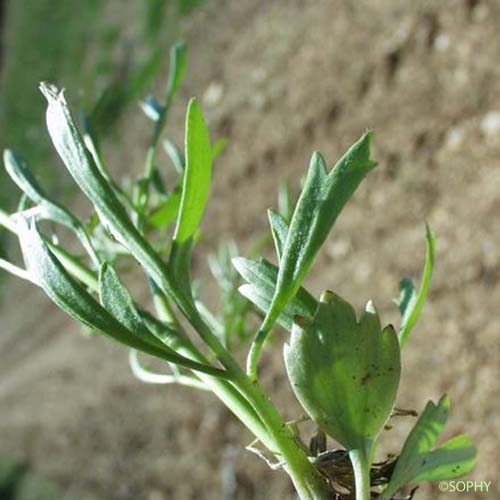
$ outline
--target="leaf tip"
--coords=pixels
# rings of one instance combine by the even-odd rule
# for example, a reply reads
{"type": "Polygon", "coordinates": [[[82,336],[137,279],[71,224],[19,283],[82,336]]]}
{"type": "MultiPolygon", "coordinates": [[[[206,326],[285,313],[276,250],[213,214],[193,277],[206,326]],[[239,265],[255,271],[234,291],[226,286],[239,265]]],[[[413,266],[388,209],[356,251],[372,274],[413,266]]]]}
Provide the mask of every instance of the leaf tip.
{"type": "Polygon", "coordinates": [[[43,81],[39,83],[39,88],[41,92],[47,100],[48,102],[59,99],[64,93],[64,89],[60,89],[50,82],[43,81]]]}

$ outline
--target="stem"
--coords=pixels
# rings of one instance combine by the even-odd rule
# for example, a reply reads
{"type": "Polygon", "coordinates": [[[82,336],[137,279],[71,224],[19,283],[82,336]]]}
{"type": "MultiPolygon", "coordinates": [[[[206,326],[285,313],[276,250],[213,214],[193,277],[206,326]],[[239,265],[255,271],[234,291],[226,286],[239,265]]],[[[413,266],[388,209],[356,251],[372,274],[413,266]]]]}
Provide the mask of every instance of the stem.
{"type": "Polygon", "coordinates": [[[355,494],[355,500],[370,500],[371,495],[370,492],[370,470],[368,457],[369,453],[368,450],[361,449],[350,450],[349,454],[354,472],[356,496],[355,494]]]}
{"type": "Polygon", "coordinates": [[[247,374],[251,380],[256,381],[258,377],[258,364],[263,347],[272,327],[280,313],[274,313],[272,304],[250,348],[247,358],[247,374]],[[269,313],[273,311],[271,315],[269,313]]]}
{"type": "MultiPolygon", "coordinates": [[[[246,404],[250,403],[251,415],[247,410],[241,415],[241,409],[234,406],[234,393],[228,390],[229,382],[207,376],[202,373],[197,373],[198,377],[211,387],[213,391],[254,434],[271,452],[280,456],[301,500],[323,500],[327,498],[325,484],[317,469],[309,460],[305,452],[297,442],[295,436],[258,383],[250,380],[234,359],[218,341],[215,336],[216,345],[212,348],[225,368],[232,376],[232,382],[237,390],[237,394],[244,397],[246,404]],[[258,420],[259,424],[255,430],[255,416],[258,420]],[[247,421],[249,416],[253,417],[251,421],[247,421]]],[[[196,312],[195,317],[188,317],[194,328],[205,332],[198,332],[202,338],[206,337],[208,328],[196,312]]],[[[201,353],[185,351],[185,347],[178,349],[179,353],[201,356],[200,360],[205,358],[201,353]]],[[[168,318],[171,313],[170,308],[166,308],[164,312],[168,318]]],[[[156,305],[161,307],[161,302],[157,299],[156,305]]],[[[164,301],[168,300],[162,295],[164,301]]]]}
{"type": "Polygon", "coordinates": [[[285,422],[258,382],[250,380],[242,371],[243,377],[235,382],[243,393],[252,404],[264,422],[271,436],[275,441],[278,448],[280,457],[285,462],[285,469],[289,475],[301,500],[324,500],[328,498],[326,484],[316,467],[309,460],[306,453],[296,440],[296,436],[285,422]]]}

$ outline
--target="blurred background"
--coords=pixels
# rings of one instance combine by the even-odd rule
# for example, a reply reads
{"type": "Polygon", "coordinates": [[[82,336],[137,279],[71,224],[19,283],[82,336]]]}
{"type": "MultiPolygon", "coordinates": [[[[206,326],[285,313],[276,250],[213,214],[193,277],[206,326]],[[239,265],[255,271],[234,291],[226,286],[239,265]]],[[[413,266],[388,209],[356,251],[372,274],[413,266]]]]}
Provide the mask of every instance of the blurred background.
{"type": "MultiPolygon", "coordinates": [[[[266,208],[276,205],[280,179],[286,179],[296,195],[313,149],[321,150],[331,164],[367,127],[375,132],[373,157],[381,163],[347,206],[315,266],[307,287],[316,294],[329,287],[360,307],[373,297],[385,323],[399,321],[393,302],[401,276],[419,278],[425,252],[424,221],[428,221],[438,238],[435,274],[428,303],[404,354],[405,366],[397,406],[422,410],[427,400],[449,392],[453,406],[445,437],[467,431],[479,447],[479,464],[469,479],[492,482],[491,493],[467,494],[467,498],[499,498],[500,424],[500,283],[500,3],[495,0],[451,0],[414,2],[354,0],[150,0],[145,2],[44,0],[1,2],[0,145],[21,151],[52,194],[88,212],[54,154],[44,128],[44,103],[36,84],[47,79],[65,87],[71,103],[93,117],[115,177],[141,171],[151,127],[136,103],[150,92],[162,90],[168,66],[168,49],[173,40],[184,39],[190,48],[187,75],[173,108],[164,134],[182,142],[185,109],[190,96],[200,97],[213,137],[227,137],[229,144],[217,167],[201,245],[196,252],[196,273],[208,277],[206,257],[223,239],[236,239],[243,255],[267,226],[266,208]]],[[[36,289],[1,275],[0,390],[0,499],[129,499],[290,499],[293,492],[284,474],[274,473],[260,460],[242,449],[252,438],[213,396],[182,387],[142,385],[129,372],[126,349],[100,338],[88,338],[36,289]]],[[[289,420],[301,415],[284,375],[280,348],[284,337],[277,336],[263,363],[264,382],[289,420]]],[[[13,211],[19,195],[1,172],[0,205],[13,211]]],[[[387,450],[395,452],[412,422],[403,421],[386,434],[387,450]]],[[[415,498],[444,499],[450,496],[424,486],[415,498]]],[[[210,302],[210,287],[204,292],[210,302]]]]}

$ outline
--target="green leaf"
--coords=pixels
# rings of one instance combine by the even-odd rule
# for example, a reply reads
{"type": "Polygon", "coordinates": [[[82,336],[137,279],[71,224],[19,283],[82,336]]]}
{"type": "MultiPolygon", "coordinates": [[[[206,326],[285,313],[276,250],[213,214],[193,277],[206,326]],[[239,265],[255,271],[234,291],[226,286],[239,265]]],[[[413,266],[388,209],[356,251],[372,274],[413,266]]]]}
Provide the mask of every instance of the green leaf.
{"type": "Polygon", "coordinates": [[[212,166],[212,151],[208,131],[199,105],[196,99],[191,99],[188,107],[186,121],[186,165],[183,180],[183,185],[179,211],[169,261],[169,267],[176,280],[178,285],[182,287],[187,296],[191,295],[190,256],[195,234],[201,221],[208,198],[210,186],[212,166]]]}
{"type": "MultiPolygon", "coordinates": [[[[233,265],[241,275],[248,283],[239,287],[238,291],[266,314],[268,310],[274,293],[278,273],[278,269],[272,264],[265,260],[256,261],[240,257],[232,259],[233,265]]],[[[283,310],[277,320],[279,324],[289,331],[292,329],[293,320],[294,316],[298,315],[310,318],[314,316],[318,303],[311,294],[301,287],[293,299],[287,305],[283,310]]]]}
{"type": "Polygon", "coordinates": [[[272,303],[262,329],[266,331],[271,327],[281,310],[297,291],[311,266],[316,255],[331,229],[342,209],[362,180],[377,164],[369,159],[371,134],[367,133],[354,144],[328,173],[324,159],[318,152],[313,154],[303,189],[294,211],[283,249],[276,289],[272,303]]]}
{"type": "Polygon", "coordinates": [[[278,196],[278,205],[280,214],[288,224],[290,222],[293,212],[292,200],[289,188],[288,183],[284,180],[280,182],[278,196]]]}
{"type": "Polygon", "coordinates": [[[178,146],[172,141],[167,139],[163,141],[163,146],[166,152],[173,164],[178,174],[181,176],[184,174],[185,164],[185,159],[184,155],[178,146]]]}
{"type": "Polygon", "coordinates": [[[177,91],[183,79],[187,64],[187,45],[183,42],[177,42],[170,48],[170,61],[169,74],[167,84],[167,102],[173,98],[177,91]]]}
{"type": "Polygon", "coordinates": [[[214,160],[224,152],[227,146],[228,142],[229,141],[225,138],[224,138],[217,139],[212,148],[212,159],[214,160]]]}
{"type": "Polygon", "coordinates": [[[284,352],[287,373],[296,396],[306,411],[321,429],[349,450],[369,451],[373,442],[383,428],[393,408],[400,377],[400,350],[397,337],[391,325],[381,329],[379,318],[371,303],[365,308],[358,321],[351,305],[331,292],[324,292],[313,320],[296,318],[289,344],[285,345],[284,352]]]}
{"type": "Polygon", "coordinates": [[[148,224],[155,228],[164,228],[169,226],[175,219],[179,209],[181,198],[181,190],[176,188],[168,195],[166,199],[159,204],[151,213],[148,219],[148,224]]]}
{"type": "Polygon", "coordinates": [[[281,214],[272,209],[268,209],[268,216],[272,234],[278,259],[279,262],[281,259],[288,232],[288,225],[285,220],[281,214]]]}
{"type": "Polygon", "coordinates": [[[473,469],[476,459],[476,450],[468,436],[464,435],[457,436],[447,441],[440,447],[436,449],[432,449],[443,430],[448,418],[450,403],[449,399],[445,394],[437,405],[430,401],[407,438],[397,462],[388,485],[380,497],[381,500],[389,500],[402,487],[407,484],[425,481],[436,481],[449,480],[465,475],[473,469]]]}
{"type": "Polygon", "coordinates": [[[154,336],[145,325],[135,306],[133,301],[129,293],[110,264],[104,262],[101,266],[99,276],[99,295],[101,303],[106,310],[118,321],[134,334],[143,339],[148,339],[149,342],[156,345],[162,349],[163,343],[154,336]]]}
{"type": "Polygon", "coordinates": [[[208,198],[210,186],[212,166],[212,151],[209,136],[201,110],[197,100],[193,98],[189,101],[186,120],[186,164],[179,215],[173,241],[181,245],[191,239],[197,230],[203,215],[208,198]]]}
{"type": "Polygon", "coordinates": [[[402,300],[399,301],[401,311],[404,306],[404,311],[402,311],[402,321],[398,336],[400,344],[403,347],[408,339],[411,332],[422,312],[427,296],[432,276],[435,257],[435,235],[426,224],[426,256],[421,281],[420,289],[417,295],[413,290],[410,291],[407,282],[402,282],[407,289],[406,291],[403,290],[402,300]]]}
{"type": "Polygon", "coordinates": [[[71,316],[92,329],[100,330],[118,341],[142,350],[145,348],[145,343],[138,340],[131,343],[129,332],[102,307],[85,289],[79,282],[72,278],[44,243],[35,225],[28,229],[26,221],[18,221],[20,243],[27,268],[35,282],[42,288],[52,301],[71,316]]]}
{"type": "Polygon", "coordinates": [[[3,156],[5,168],[10,177],[32,202],[38,205],[32,212],[36,215],[37,219],[44,219],[53,221],[66,227],[73,231],[89,254],[95,264],[99,266],[99,259],[84,228],[77,218],[61,205],[49,198],[28,169],[25,162],[20,156],[16,155],[11,150],[5,150],[3,156]]]}
{"type": "Polygon", "coordinates": [[[52,85],[41,83],[40,88],[48,102],[47,115],[47,125],[53,144],[68,170],[80,188],[93,204],[103,224],[124,247],[133,255],[165,293],[185,312],[187,307],[185,300],[177,294],[173,285],[171,276],[166,272],[164,264],[149,244],[140,234],[128,216],[127,212],[116,196],[112,188],[100,172],[93,159],[85,148],[80,134],[75,124],[63,93],[52,85]]]}
{"type": "Polygon", "coordinates": [[[417,296],[414,285],[413,281],[409,278],[403,278],[400,282],[400,294],[399,298],[395,301],[399,308],[402,319],[408,315],[408,311],[412,310],[417,296]]]}
{"type": "Polygon", "coordinates": [[[159,340],[144,327],[138,326],[142,323],[128,294],[110,267],[104,268],[101,274],[106,284],[101,284],[101,293],[107,305],[118,317],[117,319],[95,300],[66,270],[45,244],[34,223],[30,229],[24,220],[18,223],[21,247],[28,271],[34,282],[38,284],[53,302],[75,319],[92,329],[98,330],[115,340],[128,346],[169,362],[180,364],[188,368],[221,377],[226,377],[225,371],[193,361],[177,354],[159,340]],[[140,327],[138,332],[134,329],[140,327]]]}

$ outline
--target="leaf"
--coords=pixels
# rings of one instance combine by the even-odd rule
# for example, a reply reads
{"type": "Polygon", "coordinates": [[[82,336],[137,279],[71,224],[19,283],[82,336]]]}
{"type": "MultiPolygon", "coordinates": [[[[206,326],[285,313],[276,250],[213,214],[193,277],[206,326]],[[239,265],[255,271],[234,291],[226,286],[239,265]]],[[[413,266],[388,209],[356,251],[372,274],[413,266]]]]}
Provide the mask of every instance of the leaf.
{"type": "Polygon", "coordinates": [[[411,310],[414,306],[417,294],[416,294],[414,285],[413,281],[409,278],[403,278],[400,282],[400,294],[399,298],[395,301],[399,308],[402,318],[406,318],[404,317],[407,316],[407,312],[411,310]]]}
{"type": "Polygon", "coordinates": [[[225,138],[224,138],[217,139],[212,148],[212,159],[214,160],[224,152],[227,146],[228,142],[229,141],[225,138]]]}
{"type": "Polygon", "coordinates": [[[193,98],[189,101],[186,120],[186,164],[179,215],[173,241],[181,245],[193,237],[199,225],[207,203],[210,186],[212,166],[212,151],[209,136],[201,110],[197,100],[193,98]]]}
{"type": "Polygon", "coordinates": [[[130,295],[119,278],[116,272],[111,265],[104,262],[101,266],[99,276],[99,295],[101,303],[106,310],[118,321],[130,331],[141,338],[148,339],[152,343],[162,348],[163,343],[153,336],[144,323],[136,308],[130,295]]]}
{"type": "Polygon", "coordinates": [[[113,311],[118,313],[118,319],[111,314],[92,297],[78,281],[74,280],[44,243],[34,223],[30,229],[24,220],[19,223],[19,236],[21,247],[28,271],[33,279],[45,292],[52,301],[71,316],[90,328],[98,330],[115,340],[128,346],[169,362],[181,364],[191,369],[207,373],[215,376],[226,377],[226,372],[208,365],[201,364],[179,355],[163,344],[154,336],[145,329],[137,332],[128,328],[138,325],[141,321],[135,310],[130,298],[121,284],[108,273],[108,283],[112,288],[105,291],[106,301],[113,311]]]}
{"type": "Polygon", "coordinates": [[[28,197],[32,202],[38,205],[34,211],[38,219],[46,219],[57,223],[63,225],[73,231],[93,260],[94,264],[99,265],[99,259],[87,234],[84,228],[77,218],[61,205],[49,198],[28,169],[24,160],[9,150],[5,150],[3,156],[5,168],[10,177],[15,183],[28,197]]]}
{"type": "MultiPolygon", "coordinates": [[[[408,339],[411,332],[422,312],[427,296],[432,276],[435,256],[435,236],[426,224],[426,255],[424,267],[421,280],[421,286],[417,295],[413,290],[407,301],[403,297],[403,302],[400,301],[400,311],[403,304],[405,312],[402,312],[402,321],[398,336],[402,348],[408,339]]],[[[404,283],[402,284],[408,288],[408,285],[404,283]]],[[[410,293],[407,289],[406,296],[410,293]]]]}
{"type": "Polygon", "coordinates": [[[288,225],[285,220],[281,215],[281,214],[272,209],[268,209],[268,216],[272,234],[278,259],[280,262],[283,251],[283,248],[285,244],[287,236],[288,230],[288,225]]]}
{"type": "Polygon", "coordinates": [[[294,296],[311,266],[316,255],[344,206],[367,173],[375,167],[376,163],[369,159],[371,134],[367,133],[360,138],[344,155],[328,174],[325,161],[319,153],[313,154],[303,189],[294,211],[283,249],[276,289],[271,306],[262,327],[263,331],[268,331],[284,306],[294,296]]]}
{"type": "Polygon", "coordinates": [[[179,209],[181,197],[181,190],[176,188],[175,190],[171,192],[163,202],[152,211],[148,219],[148,224],[155,228],[161,228],[168,227],[175,219],[179,209]]]}
{"type": "Polygon", "coordinates": [[[437,406],[432,401],[428,402],[425,409],[407,438],[397,462],[389,483],[387,487],[380,496],[380,500],[389,500],[402,487],[407,484],[425,481],[438,481],[454,479],[471,471],[475,464],[476,450],[468,436],[464,435],[457,436],[447,441],[440,447],[436,449],[432,449],[443,430],[448,418],[450,403],[449,399],[446,395],[441,398],[437,406]]]}
{"type": "Polygon", "coordinates": [[[166,152],[173,164],[176,170],[179,175],[183,175],[185,167],[185,160],[184,155],[177,145],[172,141],[167,139],[163,141],[163,146],[166,152]]]}
{"type": "Polygon", "coordinates": [[[163,111],[163,107],[154,95],[151,94],[146,97],[146,99],[140,103],[141,108],[147,117],[154,121],[158,121],[163,111]]]}
{"type": "Polygon", "coordinates": [[[199,105],[196,99],[191,99],[188,107],[186,121],[186,165],[183,180],[183,185],[179,211],[169,261],[169,267],[176,279],[187,295],[191,295],[190,272],[190,255],[194,237],[202,218],[208,198],[210,186],[212,166],[212,151],[208,131],[199,105]]]}
{"type": "Polygon", "coordinates": [[[43,82],[40,87],[48,102],[47,115],[47,127],[53,143],[64,164],[80,188],[93,204],[103,224],[113,235],[120,242],[125,246],[166,294],[185,311],[186,303],[179,297],[174,288],[171,276],[166,273],[164,264],[148,243],[144,239],[137,230],[109,184],[99,171],[92,158],[84,146],[81,136],[72,117],[63,92],[52,85],[43,82]]]}
{"type": "MultiPolygon", "coordinates": [[[[240,274],[248,283],[239,287],[238,291],[266,314],[271,303],[278,273],[278,269],[272,264],[265,260],[256,261],[240,257],[231,259],[234,266],[240,274]]],[[[317,308],[318,302],[305,289],[301,287],[293,299],[287,305],[283,310],[277,320],[279,324],[289,331],[292,329],[293,319],[295,315],[299,315],[309,318],[313,317],[317,308]]]]}
{"type": "Polygon", "coordinates": [[[400,377],[400,350],[396,334],[390,325],[382,329],[378,315],[369,302],[358,321],[351,305],[331,292],[324,292],[313,320],[296,318],[289,343],[285,345],[284,351],[286,370],[294,392],[304,409],[319,427],[347,449],[368,451],[385,424],[393,408],[400,377]]]}
{"type": "Polygon", "coordinates": [[[278,196],[278,205],[280,214],[288,224],[290,221],[293,214],[293,210],[292,201],[289,188],[287,182],[283,180],[280,182],[278,196]]]}
{"type": "Polygon", "coordinates": [[[177,91],[183,79],[187,64],[187,45],[183,42],[177,42],[170,48],[170,61],[169,74],[167,84],[167,102],[173,98],[177,91]]]}

